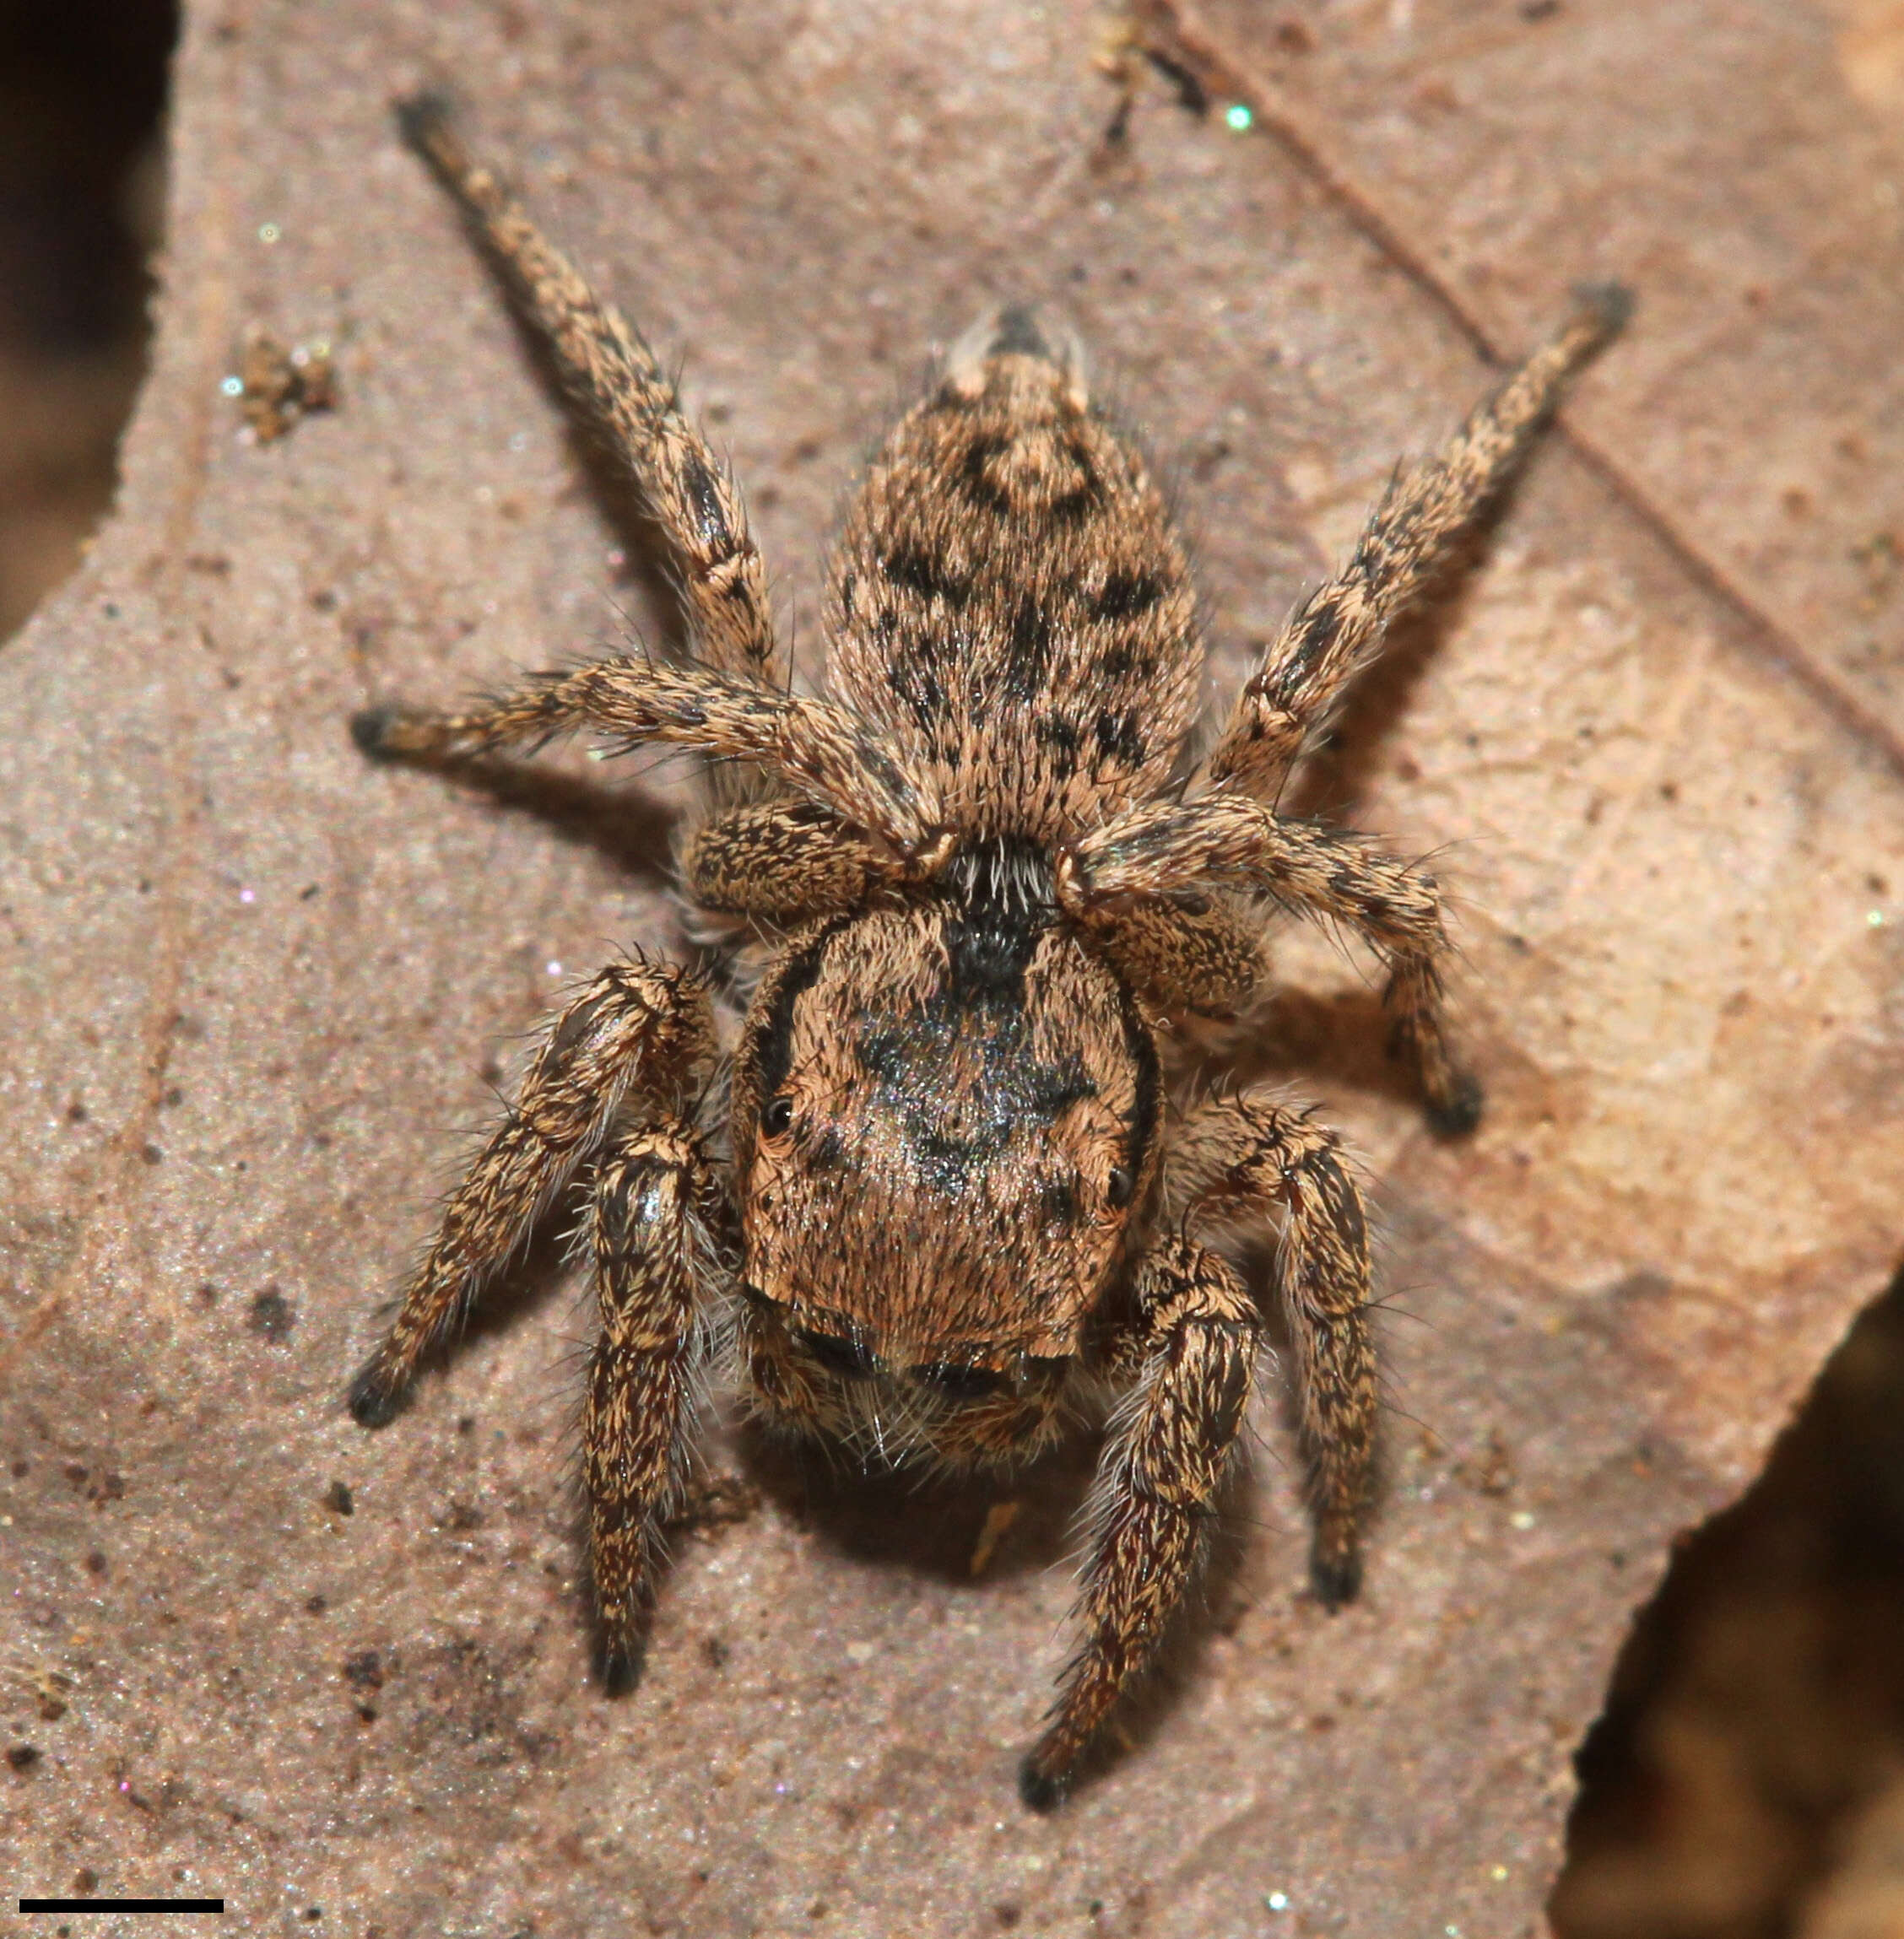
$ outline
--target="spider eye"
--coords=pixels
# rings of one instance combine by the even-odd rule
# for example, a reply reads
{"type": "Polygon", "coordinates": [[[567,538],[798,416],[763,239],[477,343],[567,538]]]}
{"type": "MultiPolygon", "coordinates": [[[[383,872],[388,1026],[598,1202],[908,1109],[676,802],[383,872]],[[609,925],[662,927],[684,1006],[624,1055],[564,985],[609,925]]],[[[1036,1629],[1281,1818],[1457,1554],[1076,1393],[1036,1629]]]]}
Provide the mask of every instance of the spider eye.
{"type": "Polygon", "coordinates": [[[1135,1181],[1133,1174],[1128,1167],[1119,1166],[1112,1169],[1107,1181],[1106,1194],[1108,1202],[1114,1209],[1122,1209],[1129,1204],[1133,1195],[1135,1181]]]}
{"type": "Polygon", "coordinates": [[[762,1113],[760,1121],[763,1132],[768,1137],[776,1137],[784,1134],[791,1126],[793,1115],[793,1104],[791,1096],[783,1092],[770,1100],[762,1113]]]}

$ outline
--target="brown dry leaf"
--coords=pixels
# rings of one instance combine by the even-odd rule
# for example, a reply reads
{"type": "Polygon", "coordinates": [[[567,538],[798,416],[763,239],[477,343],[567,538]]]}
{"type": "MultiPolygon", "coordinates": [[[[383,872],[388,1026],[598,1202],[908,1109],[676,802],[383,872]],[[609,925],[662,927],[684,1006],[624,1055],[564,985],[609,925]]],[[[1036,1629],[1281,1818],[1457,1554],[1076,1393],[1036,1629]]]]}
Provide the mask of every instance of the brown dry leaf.
{"type": "Polygon", "coordinates": [[[1144,88],[1116,147],[1097,20],[1080,7],[691,9],[607,0],[460,9],[225,2],[190,8],[176,83],[170,246],[154,370],[127,445],[122,507],[84,570],[0,663],[6,831],[7,1268],[0,1360],[7,1742],[41,1753],[6,1774],[0,1840],[19,1889],[224,1892],[241,1927],[572,1932],[1521,1933],[1534,1927],[1557,1860],[1571,1758],[1671,1534],[1736,1493],[1898,1246],[1904,907],[1897,167],[1866,105],[1892,84],[1880,7],[1525,7],[1367,0],[1157,16],[1258,111],[1247,135],[1144,88]],[[1437,1147],[1383,1065],[1362,967],[1301,940],[1266,1065],[1312,1088],[1367,1153],[1388,1226],[1389,1480],[1363,1604],[1331,1620],[1300,1596],[1305,1523],[1275,1418],[1208,1629],[1110,1772],[1050,1823],[1020,1812],[1010,1780],[1062,1651],[1068,1472],[971,1580],[983,1498],[923,1520],[904,1495],[765,1477],[761,1511],[679,1557],[642,1691],[613,1706],[588,1688],[565,1468],[576,1308],[547,1298],[479,1330],[403,1423],[373,1439],[341,1418],[339,1386],[495,1069],[559,983],[622,940],[674,938],[654,871],[664,771],[618,820],[551,797],[542,815],[359,761],[343,722],[371,694],[435,696],[659,623],[495,294],[387,120],[393,88],[449,74],[556,233],[688,367],[687,397],[731,448],[790,610],[811,613],[830,506],[933,342],[1008,294],[1061,300],[1182,489],[1223,682],[1351,536],[1396,455],[1442,436],[1486,382],[1474,343],[1528,343],[1582,275],[1625,274],[1642,301],[1455,594],[1401,641],[1316,799],[1442,861],[1465,907],[1459,997],[1492,1111],[1472,1144],[1437,1147]],[[335,345],[343,406],[264,448],[219,387],[252,327],[335,345]]]}

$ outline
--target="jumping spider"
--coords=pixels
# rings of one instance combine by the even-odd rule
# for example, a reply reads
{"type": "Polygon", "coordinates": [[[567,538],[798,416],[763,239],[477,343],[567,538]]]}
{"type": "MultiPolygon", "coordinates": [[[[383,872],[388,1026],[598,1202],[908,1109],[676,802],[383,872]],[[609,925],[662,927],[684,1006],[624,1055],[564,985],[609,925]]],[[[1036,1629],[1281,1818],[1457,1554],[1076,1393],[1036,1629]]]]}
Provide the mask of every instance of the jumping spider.
{"type": "Polygon", "coordinates": [[[1144,462],[1092,403],[1076,343],[1022,308],[1003,309],[970,333],[869,463],[833,560],[825,613],[833,699],[793,693],[739,496],[639,336],[544,239],[493,174],[468,156],[440,100],[402,103],[401,128],[455,197],[520,310],[631,478],[673,553],[695,657],[673,664],[639,652],[549,673],[457,714],[381,706],[353,723],[367,753],[441,764],[591,728],[619,748],[667,742],[704,758],[706,809],[682,847],[679,873],[727,979],[637,954],[603,970],[554,1021],[506,1116],[452,1193],[387,1336],[353,1385],[351,1409],[366,1426],[388,1422],[419,1367],[578,1173],[601,1318],[583,1415],[584,1474],[604,1678],[631,1682],[653,1603],[664,1524],[683,1493],[701,1370],[722,1355],[759,1415],[883,1459],[1003,1465],[1047,1445],[1083,1396],[1115,1390],[1080,1598],[1082,1640],[1020,1785],[1034,1807],[1060,1800],[1120,1691],[1149,1663],[1194,1572],[1251,1395],[1265,1315],[1213,1230],[1279,1229],[1274,1274],[1315,1479],[1314,1587],[1331,1606],[1355,1595],[1376,1402],[1364,1209],[1334,1134],[1260,1088],[1177,1105],[1166,1079],[1175,1024],[1242,1010],[1265,978],[1263,931],[1275,912],[1346,925],[1385,959],[1395,1048],[1418,1068],[1431,1120],[1449,1133],[1473,1126],[1479,1092],[1449,1053],[1439,1002],[1444,935],[1433,878],[1354,835],[1276,812],[1285,780],[1385,633],[1506,476],[1565,380],[1622,321],[1624,292],[1597,287],[1434,460],[1398,472],[1344,570],[1307,597],[1266,651],[1206,760],[1188,764],[1204,660],[1186,557],[1144,462]],[[745,1010],[730,1053],[716,1034],[717,989],[745,1010]]]}

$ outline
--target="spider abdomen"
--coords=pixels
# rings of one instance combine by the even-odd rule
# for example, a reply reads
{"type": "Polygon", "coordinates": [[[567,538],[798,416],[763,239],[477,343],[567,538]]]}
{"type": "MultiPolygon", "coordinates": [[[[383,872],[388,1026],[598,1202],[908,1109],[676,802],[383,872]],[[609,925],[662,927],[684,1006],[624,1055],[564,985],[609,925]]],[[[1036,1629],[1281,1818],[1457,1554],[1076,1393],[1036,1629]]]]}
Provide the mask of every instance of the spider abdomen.
{"type": "Polygon", "coordinates": [[[953,1372],[1005,1367],[1015,1356],[1062,1359],[1076,1351],[1084,1320],[1120,1256],[1135,1182],[1150,1173],[1160,1117],[1158,1059],[1152,1034],[1118,978],[1058,917],[1048,861],[1033,844],[992,840],[961,850],[932,894],[816,928],[760,990],[736,1061],[734,1144],[749,1283],[798,1338],[820,1342],[803,1356],[838,1376],[938,1369],[920,1380],[945,1391],[953,1372]]]}
{"type": "Polygon", "coordinates": [[[1053,347],[1043,326],[1023,310],[1006,310],[966,338],[938,386],[901,422],[872,464],[851,515],[830,581],[832,683],[936,782],[949,819],[972,833],[1060,839],[1115,805],[1153,792],[1170,772],[1194,706],[1202,665],[1187,562],[1141,457],[1090,403],[1074,345],[1053,347]]]}

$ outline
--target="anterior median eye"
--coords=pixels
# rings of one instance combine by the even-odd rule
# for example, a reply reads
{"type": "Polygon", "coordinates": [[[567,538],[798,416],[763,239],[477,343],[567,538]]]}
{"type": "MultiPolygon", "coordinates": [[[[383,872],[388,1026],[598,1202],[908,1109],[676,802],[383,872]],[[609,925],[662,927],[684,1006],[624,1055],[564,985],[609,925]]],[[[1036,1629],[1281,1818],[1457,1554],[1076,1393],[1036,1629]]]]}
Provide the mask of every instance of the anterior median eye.
{"type": "Polygon", "coordinates": [[[1134,1175],[1128,1168],[1119,1166],[1112,1169],[1107,1180],[1106,1193],[1108,1202],[1114,1209],[1122,1209],[1130,1203],[1134,1190],[1134,1175]]]}
{"type": "Polygon", "coordinates": [[[776,1137],[784,1135],[791,1127],[793,1114],[793,1104],[791,1096],[783,1093],[771,1099],[763,1110],[760,1121],[763,1132],[769,1137],[776,1137]]]}

